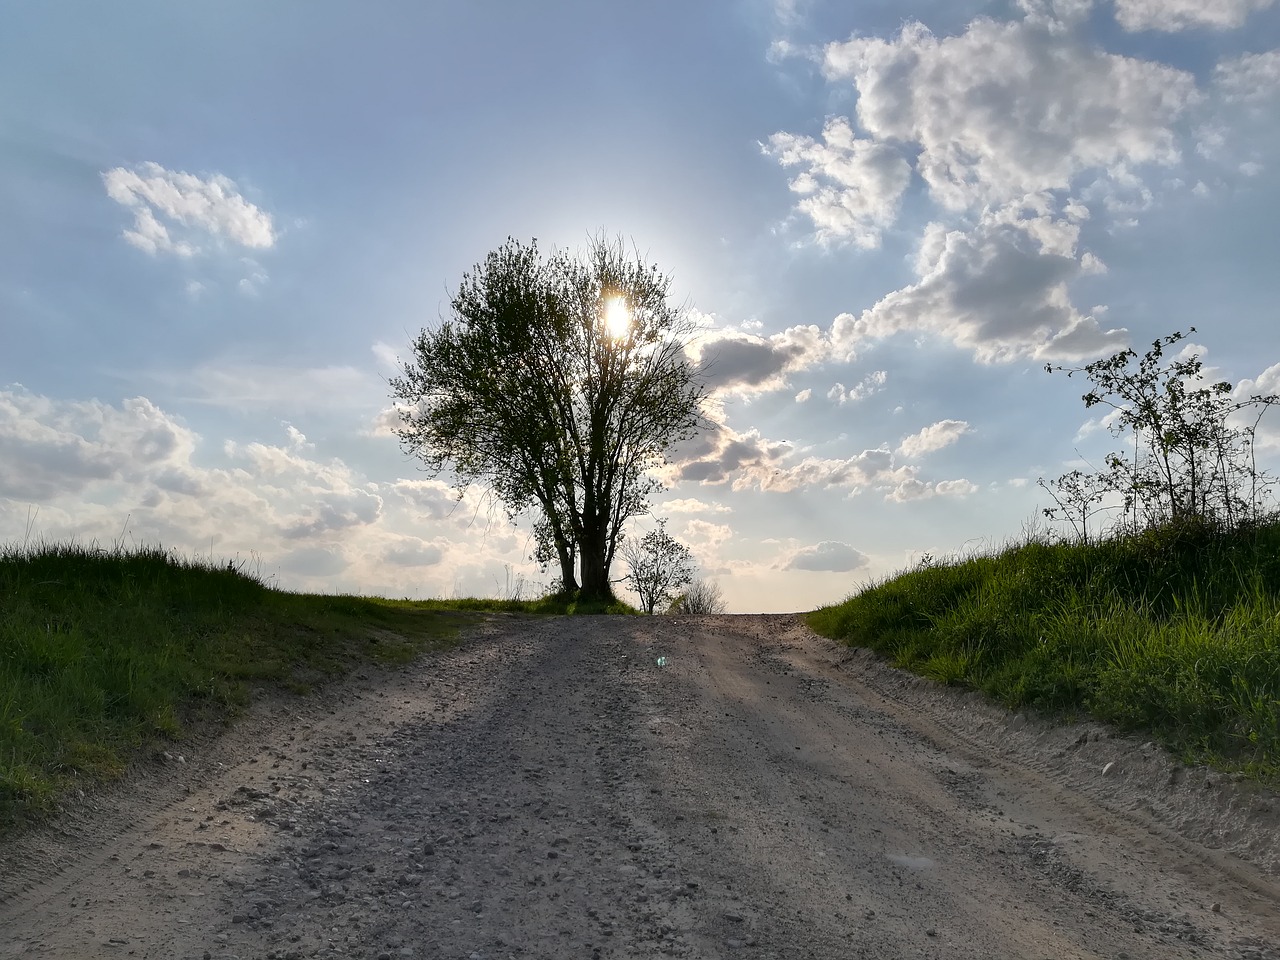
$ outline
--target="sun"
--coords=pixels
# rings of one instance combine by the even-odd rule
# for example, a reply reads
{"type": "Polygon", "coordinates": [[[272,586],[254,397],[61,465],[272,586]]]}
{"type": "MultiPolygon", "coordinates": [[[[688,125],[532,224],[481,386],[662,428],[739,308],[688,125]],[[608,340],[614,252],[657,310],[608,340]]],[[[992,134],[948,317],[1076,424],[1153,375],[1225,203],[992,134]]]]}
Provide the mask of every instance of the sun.
{"type": "Polygon", "coordinates": [[[628,335],[631,324],[631,314],[625,299],[619,296],[608,298],[605,305],[605,326],[610,336],[616,339],[622,339],[628,335]]]}

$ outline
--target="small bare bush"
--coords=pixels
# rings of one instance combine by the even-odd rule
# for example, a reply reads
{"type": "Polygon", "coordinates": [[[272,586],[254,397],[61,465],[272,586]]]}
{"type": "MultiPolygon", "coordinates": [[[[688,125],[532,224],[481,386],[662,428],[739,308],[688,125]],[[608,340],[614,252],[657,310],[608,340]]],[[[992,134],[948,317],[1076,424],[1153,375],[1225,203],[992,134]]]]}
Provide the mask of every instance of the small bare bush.
{"type": "Polygon", "coordinates": [[[679,614],[720,614],[726,611],[726,605],[718,585],[713,581],[697,580],[689,585],[686,591],[672,602],[668,612],[679,614]]]}

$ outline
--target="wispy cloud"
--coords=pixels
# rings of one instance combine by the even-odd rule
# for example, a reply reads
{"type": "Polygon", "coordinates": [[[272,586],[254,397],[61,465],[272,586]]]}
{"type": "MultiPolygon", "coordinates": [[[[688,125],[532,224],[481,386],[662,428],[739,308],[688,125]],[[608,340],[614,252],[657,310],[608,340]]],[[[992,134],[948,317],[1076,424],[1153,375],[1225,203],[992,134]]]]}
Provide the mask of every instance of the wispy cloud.
{"type": "Polygon", "coordinates": [[[1243,25],[1250,13],[1271,7],[1276,0],[1115,0],[1116,21],[1126,30],[1135,31],[1145,30],[1171,32],[1200,27],[1223,29],[1237,28],[1243,25]]]}

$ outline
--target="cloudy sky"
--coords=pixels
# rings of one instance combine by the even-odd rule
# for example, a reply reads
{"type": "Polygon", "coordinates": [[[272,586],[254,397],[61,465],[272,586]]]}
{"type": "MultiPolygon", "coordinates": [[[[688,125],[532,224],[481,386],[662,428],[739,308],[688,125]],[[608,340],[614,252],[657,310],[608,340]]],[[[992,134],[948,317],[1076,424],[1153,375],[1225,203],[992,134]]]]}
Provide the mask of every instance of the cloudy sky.
{"type": "Polygon", "coordinates": [[[537,582],[527,534],[477,489],[456,503],[446,481],[420,472],[387,433],[388,379],[419,329],[437,323],[461,274],[509,236],[574,250],[598,233],[624,236],[665,273],[704,329],[695,350],[715,359],[715,428],[679,450],[653,514],[689,545],[736,612],[810,609],[919,557],[987,547],[1017,535],[1046,499],[1034,484],[1112,447],[1080,402],[1081,382],[1044,373],[1046,362],[1075,364],[1194,325],[1206,360],[1223,378],[1280,391],[1276,223],[1280,220],[1280,9],[1276,0],[766,0],[343,2],[9,3],[0,35],[0,497],[0,537],[162,544],[189,554],[244,560],[285,588],[421,597],[501,593],[520,575],[537,582]]]}

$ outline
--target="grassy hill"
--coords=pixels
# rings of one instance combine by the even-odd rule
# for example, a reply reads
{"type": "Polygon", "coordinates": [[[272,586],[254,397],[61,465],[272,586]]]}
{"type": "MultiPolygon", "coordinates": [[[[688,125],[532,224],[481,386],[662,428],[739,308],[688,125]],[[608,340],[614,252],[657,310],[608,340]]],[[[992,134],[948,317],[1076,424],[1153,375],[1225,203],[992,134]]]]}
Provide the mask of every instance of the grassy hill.
{"type": "Polygon", "coordinates": [[[1085,715],[1151,734],[1188,759],[1205,760],[1272,781],[1280,774],[1280,522],[1272,521],[1226,530],[1198,521],[1164,525],[1088,543],[1031,539],[996,554],[924,564],[810,615],[810,626],[825,636],[881,651],[903,666],[941,682],[980,689],[1010,707],[1031,707],[1066,717],[1085,715]]]}
{"type": "Polygon", "coordinates": [[[117,777],[137,753],[150,744],[179,739],[192,724],[226,721],[246,704],[256,686],[273,685],[304,693],[314,684],[368,661],[401,662],[422,650],[450,642],[461,626],[485,611],[569,613],[572,607],[552,598],[528,602],[485,600],[399,601],[368,597],[307,595],[272,589],[240,567],[187,560],[160,549],[108,550],[72,544],[0,549],[0,832],[50,812],[64,791],[117,777]]]}

